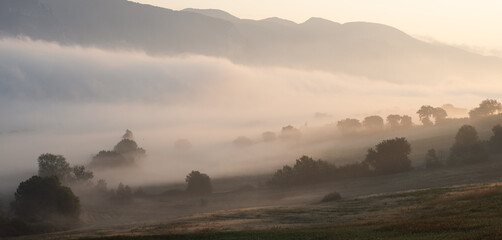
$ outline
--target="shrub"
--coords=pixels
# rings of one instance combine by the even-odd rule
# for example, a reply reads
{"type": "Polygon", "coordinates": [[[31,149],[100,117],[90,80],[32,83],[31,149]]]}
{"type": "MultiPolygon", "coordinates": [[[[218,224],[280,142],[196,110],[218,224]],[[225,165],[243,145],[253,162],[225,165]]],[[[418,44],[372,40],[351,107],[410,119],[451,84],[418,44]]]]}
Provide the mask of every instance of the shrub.
{"type": "Polygon", "coordinates": [[[322,198],[321,202],[330,202],[340,200],[342,198],[340,194],[341,193],[335,192],[331,192],[333,193],[330,193],[326,195],[322,198]]]}
{"type": "Polygon", "coordinates": [[[73,193],[70,188],[61,185],[60,181],[55,177],[44,177],[34,176],[27,180],[20,183],[15,193],[15,200],[12,204],[12,208],[15,215],[20,219],[29,223],[46,223],[55,227],[65,229],[74,226],[78,221],[80,210],[80,203],[78,198],[73,193]]]}
{"type": "Polygon", "coordinates": [[[187,182],[187,186],[186,191],[189,193],[201,195],[211,194],[212,192],[212,186],[211,181],[209,176],[205,174],[198,171],[193,171],[187,175],[185,181],[187,182]]]}

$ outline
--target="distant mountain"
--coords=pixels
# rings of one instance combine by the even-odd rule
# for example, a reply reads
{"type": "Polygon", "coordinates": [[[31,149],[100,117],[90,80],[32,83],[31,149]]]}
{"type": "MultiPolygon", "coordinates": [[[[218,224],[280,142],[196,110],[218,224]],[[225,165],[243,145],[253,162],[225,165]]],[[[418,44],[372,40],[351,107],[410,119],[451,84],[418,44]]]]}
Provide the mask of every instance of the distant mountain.
{"type": "Polygon", "coordinates": [[[23,35],[31,38],[57,42],[61,44],[74,44],[111,49],[137,49],[155,55],[198,54],[226,58],[237,63],[258,66],[276,66],[352,74],[374,79],[395,82],[433,82],[443,79],[454,80],[458,78],[479,79],[502,74],[502,60],[494,57],[486,57],[449,46],[429,44],[418,40],[394,28],[380,24],[359,22],[341,24],[320,18],[312,18],[301,24],[278,18],[270,18],[258,21],[241,19],[220,10],[208,10],[188,9],[177,11],[120,0],[0,0],[0,36],[16,36],[23,35]]]}

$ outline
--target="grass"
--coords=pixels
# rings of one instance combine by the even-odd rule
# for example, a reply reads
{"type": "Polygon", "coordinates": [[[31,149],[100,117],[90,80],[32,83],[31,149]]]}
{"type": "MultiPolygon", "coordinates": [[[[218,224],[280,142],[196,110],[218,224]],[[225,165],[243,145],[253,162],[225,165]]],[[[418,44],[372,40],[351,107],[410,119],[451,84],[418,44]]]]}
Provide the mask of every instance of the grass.
{"type": "MultiPolygon", "coordinates": [[[[256,230],[225,231],[209,230],[189,233],[148,236],[121,236],[90,238],[82,238],[82,240],[113,240],[117,239],[134,240],[187,239],[216,239],[220,240],[233,239],[259,240],[272,239],[276,240],[287,239],[386,239],[489,239],[502,239],[502,187],[490,185],[482,186],[454,188],[442,188],[393,194],[384,196],[375,196],[368,199],[350,200],[332,205],[320,204],[313,208],[309,219],[327,213],[336,215],[335,209],[342,210],[347,207],[357,207],[362,208],[367,204],[372,204],[380,210],[388,210],[380,214],[370,216],[362,220],[341,224],[310,226],[287,228],[273,227],[268,229],[256,230]],[[399,206],[402,210],[396,210],[399,206]],[[394,214],[389,214],[392,210],[394,214]]],[[[286,215],[291,214],[307,214],[306,209],[300,210],[276,209],[271,211],[272,215],[279,214],[285,215],[286,223],[290,220],[286,215]]]]}

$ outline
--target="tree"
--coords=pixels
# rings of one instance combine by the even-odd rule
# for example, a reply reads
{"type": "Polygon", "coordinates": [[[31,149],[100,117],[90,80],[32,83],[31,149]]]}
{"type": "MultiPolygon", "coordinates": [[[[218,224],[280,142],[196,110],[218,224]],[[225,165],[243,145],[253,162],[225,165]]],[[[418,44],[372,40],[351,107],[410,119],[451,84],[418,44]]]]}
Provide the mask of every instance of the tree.
{"type": "Polygon", "coordinates": [[[320,160],[315,160],[312,158],[305,155],[298,159],[297,159],[295,164],[293,168],[293,171],[295,175],[295,179],[297,182],[308,183],[313,183],[322,181],[322,179],[326,179],[330,172],[330,165],[328,162],[320,160]]]}
{"type": "Polygon", "coordinates": [[[285,139],[292,139],[301,137],[301,133],[300,130],[290,125],[283,127],[281,131],[280,138],[285,139]]]}
{"type": "Polygon", "coordinates": [[[198,171],[193,171],[187,175],[185,181],[187,182],[187,186],[186,191],[189,193],[201,195],[211,194],[212,192],[212,186],[211,181],[209,176],[205,174],[198,171]]]}
{"type": "Polygon", "coordinates": [[[408,157],[411,152],[411,146],[405,138],[397,138],[393,139],[385,140],[375,146],[375,149],[371,148],[367,151],[366,162],[375,169],[375,171],[382,174],[399,172],[409,170],[411,169],[411,162],[408,157]]]}
{"type": "Polygon", "coordinates": [[[400,126],[404,128],[409,128],[413,126],[412,118],[411,117],[407,115],[403,115],[401,118],[400,122],[400,126]]]}
{"type": "Polygon", "coordinates": [[[107,182],[105,180],[101,179],[99,179],[95,187],[95,190],[100,193],[106,193],[108,190],[107,186],[107,182]]]}
{"type": "Polygon", "coordinates": [[[438,108],[434,108],[432,115],[434,117],[436,125],[445,121],[448,114],[447,113],[444,109],[437,107],[438,108]]]}
{"type": "Polygon", "coordinates": [[[484,161],[488,159],[488,154],[485,148],[482,143],[479,139],[476,129],[472,126],[468,125],[463,125],[458,131],[455,138],[455,142],[450,149],[450,155],[448,159],[448,163],[452,165],[464,163],[471,163],[484,161]]]}
{"type": "Polygon", "coordinates": [[[272,142],[276,140],[276,134],[273,132],[267,131],[262,134],[262,138],[264,142],[272,142]]]}
{"type": "Polygon", "coordinates": [[[337,126],[341,133],[342,132],[344,134],[349,134],[353,133],[357,131],[361,128],[362,125],[359,120],[347,118],[348,119],[341,120],[337,122],[337,126]]]}
{"type": "Polygon", "coordinates": [[[78,222],[80,211],[80,204],[79,200],[68,187],[62,186],[58,178],[54,176],[48,177],[34,176],[23,182],[21,182],[15,193],[15,199],[12,204],[12,208],[16,216],[25,221],[32,222],[42,222],[51,223],[68,226],[72,225],[78,222]]]}
{"type": "Polygon", "coordinates": [[[233,140],[233,144],[238,147],[244,147],[251,146],[253,144],[252,140],[244,136],[240,136],[233,140]]]}
{"type": "Polygon", "coordinates": [[[491,152],[496,153],[502,153],[502,127],[501,125],[497,125],[492,128],[493,136],[491,136],[489,141],[488,144],[490,148],[491,152]]]}
{"type": "Polygon", "coordinates": [[[145,152],[142,148],[138,148],[138,146],[136,142],[132,140],[128,139],[123,139],[114,147],[114,151],[121,154],[144,154],[145,152]]]}
{"type": "Polygon", "coordinates": [[[433,124],[433,122],[429,119],[433,116],[435,108],[432,108],[434,107],[427,105],[423,105],[417,112],[417,113],[419,116],[420,120],[423,124],[425,126],[432,126],[433,124]]]}
{"type": "Polygon", "coordinates": [[[378,116],[374,115],[376,116],[371,116],[365,117],[365,118],[362,123],[363,126],[368,130],[382,130],[384,126],[384,121],[382,117],[378,116]]]}
{"type": "Polygon", "coordinates": [[[433,169],[437,168],[442,167],[442,164],[437,154],[435,149],[429,149],[426,155],[425,160],[426,169],[433,169]]]}
{"type": "Polygon", "coordinates": [[[91,171],[86,170],[84,166],[81,165],[77,165],[72,168],[72,169],[75,179],[75,181],[82,183],[89,182],[94,176],[93,172],[91,171]]]}
{"type": "Polygon", "coordinates": [[[502,105],[497,100],[491,99],[486,99],[479,104],[479,107],[472,109],[469,113],[470,118],[475,119],[477,119],[489,116],[502,111],[502,105]]]}
{"type": "Polygon", "coordinates": [[[319,159],[315,160],[312,158],[305,155],[298,159],[297,159],[293,167],[287,165],[276,171],[272,177],[267,183],[272,186],[284,187],[323,182],[339,179],[344,179],[369,175],[370,171],[367,163],[354,163],[343,165],[339,167],[331,163],[319,159]]]}
{"type": "Polygon", "coordinates": [[[117,201],[124,202],[129,202],[132,200],[133,194],[131,188],[127,185],[125,185],[121,183],[120,182],[115,193],[115,198],[117,201]]]}
{"type": "Polygon", "coordinates": [[[137,143],[132,139],[132,133],[128,129],[120,142],[116,144],[113,151],[101,151],[93,157],[89,166],[95,168],[104,168],[125,167],[134,165],[136,161],[144,156],[146,152],[144,149],[138,147],[137,143]]]}
{"type": "Polygon", "coordinates": [[[90,167],[95,168],[105,168],[122,167],[132,165],[133,163],[130,158],[126,158],[121,154],[115,151],[100,151],[98,154],[93,157],[89,165],[90,167]]]}
{"type": "Polygon", "coordinates": [[[125,133],[122,137],[123,139],[134,140],[133,134],[132,131],[131,132],[128,128],[125,133]]]}
{"type": "Polygon", "coordinates": [[[42,177],[56,176],[60,181],[65,182],[70,180],[71,169],[69,164],[66,160],[62,155],[56,155],[48,153],[44,153],[46,154],[41,154],[38,158],[38,163],[39,167],[38,174],[41,178],[42,177]]]}
{"type": "Polygon", "coordinates": [[[396,129],[400,127],[401,116],[396,114],[392,114],[387,116],[387,121],[391,129],[396,129]]]}

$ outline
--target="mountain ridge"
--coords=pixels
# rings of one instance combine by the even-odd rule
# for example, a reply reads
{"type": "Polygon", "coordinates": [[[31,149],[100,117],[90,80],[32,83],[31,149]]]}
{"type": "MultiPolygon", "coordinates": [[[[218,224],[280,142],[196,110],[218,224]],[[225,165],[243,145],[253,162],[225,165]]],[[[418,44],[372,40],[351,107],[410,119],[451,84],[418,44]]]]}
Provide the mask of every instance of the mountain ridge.
{"type": "Polygon", "coordinates": [[[382,24],[363,22],[351,22],[342,24],[325,19],[313,17],[302,23],[298,23],[274,17],[260,20],[241,19],[221,10],[186,9],[179,11],[122,0],[5,0],[0,3],[0,35],[6,37],[25,36],[35,39],[56,42],[62,44],[75,44],[110,49],[138,49],[153,55],[165,55],[194,54],[226,58],[235,63],[256,66],[269,66],[286,67],[357,75],[372,79],[393,82],[432,82],[444,79],[469,78],[482,78],[502,74],[502,59],[484,56],[449,46],[432,44],[421,41],[396,28],[382,24]]]}

